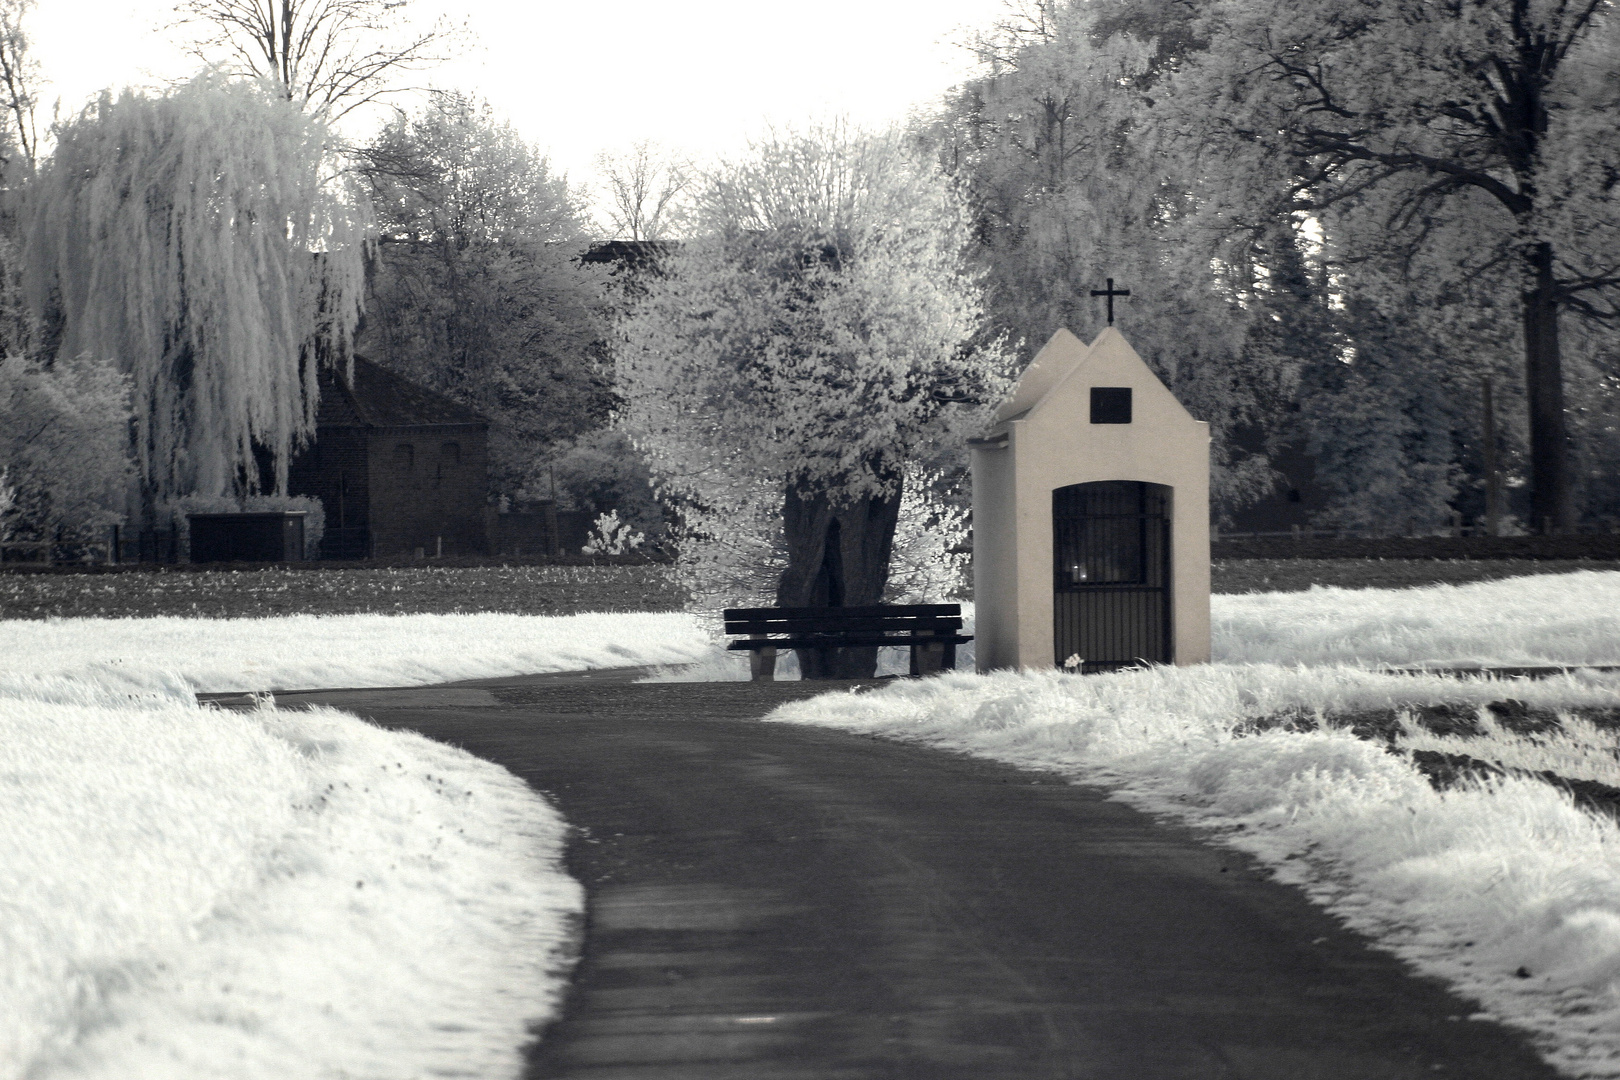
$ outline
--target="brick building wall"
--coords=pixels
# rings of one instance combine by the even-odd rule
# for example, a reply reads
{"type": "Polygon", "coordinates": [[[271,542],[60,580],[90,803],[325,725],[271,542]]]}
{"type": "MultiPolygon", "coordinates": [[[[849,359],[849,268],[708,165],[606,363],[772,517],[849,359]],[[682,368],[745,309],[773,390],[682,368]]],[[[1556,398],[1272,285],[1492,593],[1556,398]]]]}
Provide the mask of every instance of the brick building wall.
{"type": "Polygon", "coordinates": [[[321,397],[315,442],[289,464],[289,491],[321,500],[326,516],[323,558],[408,557],[421,548],[426,554],[485,554],[490,550],[486,500],[488,475],[487,421],[459,403],[356,356],[352,383],[327,370],[320,374],[321,397]]]}
{"type": "Polygon", "coordinates": [[[419,547],[429,554],[487,554],[489,547],[484,511],[487,470],[487,440],[484,428],[467,425],[381,429],[368,432],[372,554],[376,557],[410,555],[419,547]]]}

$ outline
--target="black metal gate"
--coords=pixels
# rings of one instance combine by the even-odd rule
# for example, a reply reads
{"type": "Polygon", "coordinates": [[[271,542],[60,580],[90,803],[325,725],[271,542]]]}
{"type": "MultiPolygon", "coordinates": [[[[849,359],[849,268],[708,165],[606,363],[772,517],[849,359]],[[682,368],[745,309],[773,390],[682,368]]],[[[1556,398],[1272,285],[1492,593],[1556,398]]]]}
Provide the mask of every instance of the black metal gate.
{"type": "Polygon", "coordinates": [[[1172,659],[1170,608],[1170,487],[1122,480],[1073,485],[1053,490],[1055,659],[1060,668],[1088,673],[1113,670],[1146,662],[1169,663],[1172,659]]]}

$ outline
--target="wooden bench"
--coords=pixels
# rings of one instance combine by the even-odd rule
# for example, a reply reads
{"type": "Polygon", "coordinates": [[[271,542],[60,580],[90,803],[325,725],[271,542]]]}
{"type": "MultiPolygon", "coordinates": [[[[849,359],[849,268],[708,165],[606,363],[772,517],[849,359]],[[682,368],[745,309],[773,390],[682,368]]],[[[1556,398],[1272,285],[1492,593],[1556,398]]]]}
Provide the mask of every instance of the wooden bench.
{"type": "Polygon", "coordinates": [[[862,607],[833,607],[726,609],[723,613],[727,635],[747,635],[744,639],[731,642],[727,649],[751,651],[752,678],[757,681],[773,681],[777,651],[781,649],[827,649],[864,646],[911,646],[911,675],[925,675],[954,668],[956,645],[974,640],[959,633],[962,623],[960,604],[930,605],[881,605],[862,607]]]}

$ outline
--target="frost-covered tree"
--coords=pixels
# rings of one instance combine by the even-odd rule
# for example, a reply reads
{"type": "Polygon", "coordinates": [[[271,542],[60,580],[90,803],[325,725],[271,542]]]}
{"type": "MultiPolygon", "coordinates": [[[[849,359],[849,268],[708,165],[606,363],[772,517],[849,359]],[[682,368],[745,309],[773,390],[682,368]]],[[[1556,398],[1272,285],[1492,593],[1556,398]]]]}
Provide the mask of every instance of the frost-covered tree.
{"type": "Polygon", "coordinates": [[[269,87],[203,77],[159,98],[128,91],[116,100],[106,95],[58,130],[56,147],[31,186],[25,230],[27,281],[33,306],[56,326],[55,363],[83,356],[113,365],[130,380],[134,448],[144,511],[173,496],[248,493],[259,487],[255,448],[272,455],[276,490],[284,490],[288,456],[314,429],[317,363],[343,363],[359,310],[366,217],[354,192],[331,173],[326,128],[269,87]]]}
{"type": "Polygon", "coordinates": [[[1440,4],[1417,0],[1215,0],[1195,29],[1209,47],[1190,58],[1168,94],[1187,106],[1188,128],[1205,140],[1204,163],[1231,206],[1318,215],[1331,237],[1353,215],[1371,216],[1414,251],[1430,241],[1441,245],[1441,265],[1511,268],[1527,393],[1532,515],[1537,527],[1568,528],[1575,520],[1559,318],[1562,311],[1612,323],[1620,290],[1620,240],[1616,218],[1620,139],[1614,119],[1620,84],[1620,32],[1609,0],[1479,0],[1440,4]]]}
{"type": "Polygon", "coordinates": [[[972,206],[976,260],[986,271],[986,306],[997,328],[1022,342],[1024,363],[1061,326],[1088,337],[1103,325],[1104,306],[1089,294],[1111,277],[1132,291],[1118,309],[1118,322],[1137,350],[1195,415],[1213,427],[1213,495],[1220,508],[1234,510],[1262,495],[1273,483],[1266,439],[1239,438],[1252,430],[1278,431],[1306,343],[1299,329],[1320,299],[1277,288],[1285,270],[1299,265],[1298,252],[1286,219],[1261,223],[1266,243],[1252,243],[1238,256],[1220,260],[1197,212],[1207,199],[1193,159],[1166,128],[1163,76],[1192,47],[1176,28],[1187,21],[1182,8],[1111,0],[1039,0],[1017,11],[977,45],[984,72],[954,93],[926,133],[972,206]],[[1267,334],[1286,314],[1291,324],[1289,335],[1267,334]]]}
{"type": "Polygon", "coordinates": [[[445,59],[459,33],[442,21],[426,28],[410,28],[403,19],[410,0],[185,0],[177,6],[178,26],[193,30],[192,52],[200,59],[237,75],[276,86],[287,99],[332,121],[396,88],[389,86],[393,76],[445,59]]]}
{"type": "Polygon", "coordinates": [[[971,519],[962,491],[950,481],[956,479],[920,466],[908,470],[894,539],[885,599],[899,603],[935,603],[960,597],[969,586],[971,519]]]}
{"type": "Polygon", "coordinates": [[[383,240],[372,277],[362,349],[378,362],[467,404],[491,420],[492,483],[495,494],[514,495],[534,482],[557,447],[605,423],[612,403],[601,270],[578,259],[589,243],[583,202],[540,152],[494,115],[488,105],[461,94],[439,94],[428,108],[413,116],[398,114],[362,153],[383,240]]]}
{"type": "MultiPolygon", "coordinates": [[[[883,599],[907,468],[968,433],[1008,388],[1000,342],[986,337],[977,283],[962,261],[968,237],[966,216],[948,184],[893,137],[864,135],[834,126],[767,136],[748,155],[701,177],[685,241],[645,283],[646,292],[625,323],[617,368],[626,428],[650,459],[655,481],[685,516],[684,561],[708,561],[719,601],[758,598],[760,568],[779,568],[774,595],[781,606],[873,604],[883,599]]],[[[872,671],[872,650],[850,650],[823,673],[812,656],[800,657],[808,675],[872,671]]]]}
{"type": "Polygon", "coordinates": [[[130,470],[128,450],[129,411],[128,381],[108,363],[85,357],[62,357],[48,367],[19,356],[0,357],[0,475],[0,485],[11,488],[11,507],[0,515],[0,535],[13,534],[39,540],[55,539],[59,531],[82,538],[122,518],[130,470]]]}

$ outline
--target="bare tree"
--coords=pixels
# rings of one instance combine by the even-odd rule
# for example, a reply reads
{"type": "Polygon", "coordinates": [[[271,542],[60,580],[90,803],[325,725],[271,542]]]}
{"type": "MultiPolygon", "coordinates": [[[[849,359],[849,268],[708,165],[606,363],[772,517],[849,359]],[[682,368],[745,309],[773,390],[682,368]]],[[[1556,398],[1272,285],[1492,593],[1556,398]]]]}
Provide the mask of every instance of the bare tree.
{"type": "Polygon", "coordinates": [[[640,140],[626,153],[597,155],[597,168],[607,182],[612,201],[608,214],[616,234],[633,241],[654,241],[668,238],[670,213],[678,198],[691,186],[692,174],[689,164],[647,140],[640,140]]]}
{"type": "Polygon", "coordinates": [[[15,140],[28,171],[32,171],[36,158],[38,141],[35,114],[37,95],[33,89],[39,78],[38,64],[28,53],[29,42],[22,28],[23,19],[34,6],[33,0],[0,0],[0,109],[5,113],[3,124],[11,138],[15,140]]]}
{"type": "Polygon", "coordinates": [[[445,60],[463,32],[441,20],[426,30],[402,29],[399,18],[410,0],[184,0],[177,7],[177,26],[195,26],[200,30],[190,50],[202,60],[225,63],[235,73],[279,81],[290,100],[332,121],[394,89],[385,85],[390,76],[445,60]]]}

